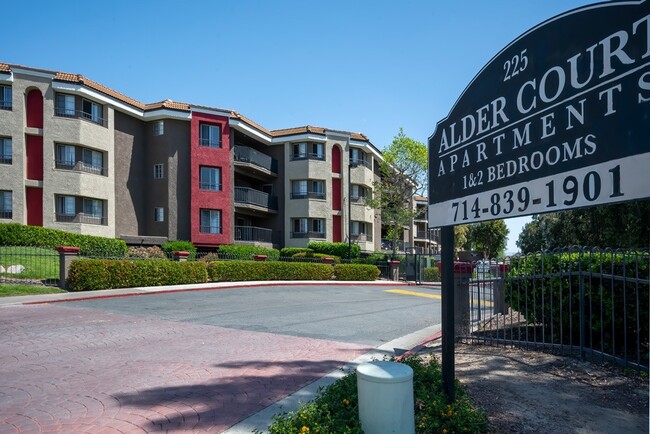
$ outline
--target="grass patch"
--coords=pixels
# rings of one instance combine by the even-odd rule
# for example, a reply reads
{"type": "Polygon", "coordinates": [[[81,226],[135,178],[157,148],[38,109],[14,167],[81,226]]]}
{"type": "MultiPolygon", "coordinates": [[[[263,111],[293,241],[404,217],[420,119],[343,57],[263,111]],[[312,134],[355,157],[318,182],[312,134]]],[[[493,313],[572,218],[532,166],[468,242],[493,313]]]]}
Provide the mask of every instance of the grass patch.
{"type": "Polygon", "coordinates": [[[2,246],[0,249],[0,265],[6,269],[12,265],[22,265],[26,268],[22,273],[16,274],[2,273],[1,275],[9,278],[42,280],[59,278],[59,254],[55,250],[37,247],[11,246],[2,246]]]}
{"type": "MultiPolygon", "coordinates": [[[[413,369],[414,407],[416,434],[433,433],[486,433],[489,427],[487,418],[483,411],[473,407],[465,390],[457,381],[455,402],[448,404],[442,385],[441,367],[437,359],[433,357],[427,362],[416,356],[412,356],[400,361],[413,369]]],[[[327,434],[342,433],[362,433],[358,412],[357,373],[351,373],[321,391],[319,396],[313,401],[303,405],[296,412],[283,413],[273,416],[273,422],[268,429],[270,434],[317,433],[327,434]]]]}
{"type": "Polygon", "coordinates": [[[11,284],[0,284],[0,297],[43,294],[61,293],[67,292],[56,287],[43,286],[37,285],[11,284]]]}

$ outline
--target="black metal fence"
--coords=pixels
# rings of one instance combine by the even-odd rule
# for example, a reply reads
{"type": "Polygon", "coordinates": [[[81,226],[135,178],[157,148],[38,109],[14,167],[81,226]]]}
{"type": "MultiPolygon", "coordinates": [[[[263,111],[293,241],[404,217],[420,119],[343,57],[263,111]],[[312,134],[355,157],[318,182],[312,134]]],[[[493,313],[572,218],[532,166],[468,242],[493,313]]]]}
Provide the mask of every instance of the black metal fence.
{"type": "Polygon", "coordinates": [[[648,372],[649,362],[650,254],[648,250],[621,251],[607,250],[569,249],[523,256],[516,256],[506,262],[482,261],[476,263],[468,286],[470,323],[466,333],[458,337],[462,340],[497,345],[510,345],[556,352],[598,362],[613,362],[631,369],[648,372]]]}
{"type": "Polygon", "coordinates": [[[0,246],[0,283],[5,284],[21,284],[36,285],[57,286],[59,282],[59,256],[58,252],[52,249],[46,249],[35,247],[26,247],[0,246]]]}

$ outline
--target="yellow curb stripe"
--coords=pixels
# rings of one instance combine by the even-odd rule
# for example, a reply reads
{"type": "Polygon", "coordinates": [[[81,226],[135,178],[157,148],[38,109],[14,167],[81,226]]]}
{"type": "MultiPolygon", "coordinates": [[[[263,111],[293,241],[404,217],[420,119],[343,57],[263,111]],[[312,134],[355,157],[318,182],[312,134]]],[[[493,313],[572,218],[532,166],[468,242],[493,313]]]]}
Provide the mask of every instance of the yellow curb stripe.
{"type": "Polygon", "coordinates": [[[397,289],[390,289],[392,290],[387,290],[384,292],[406,295],[416,296],[435,299],[442,299],[441,295],[432,294],[412,291],[397,289]]]}

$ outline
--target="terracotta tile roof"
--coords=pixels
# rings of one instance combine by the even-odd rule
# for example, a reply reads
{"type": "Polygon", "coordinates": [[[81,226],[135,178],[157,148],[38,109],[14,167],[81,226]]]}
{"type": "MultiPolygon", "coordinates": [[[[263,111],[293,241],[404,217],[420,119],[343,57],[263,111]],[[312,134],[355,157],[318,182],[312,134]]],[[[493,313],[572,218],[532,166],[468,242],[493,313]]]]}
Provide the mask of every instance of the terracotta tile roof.
{"type": "Polygon", "coordinates": [[[147,104],[144,104],[145,110],[150,110],[162,108],[166,108],[176,110],[191,111],[190,104],[186,103],[176,102],[166,99],[166,100],[159,102],[147,104]]]}
{"type": "Polygon", "coordinates": [[[11,71],[10,70],[10,68],[9,64],[4,63],[0,63],[0,71],[7,72],[11,71]]]}
{"type": "MultiPolygon", "coordinates": [[[[299,134],[312,133],[316,134],[325,135],[326,129],[321,127],[317,127],[308,125],[308,126],[297,127],[284,129],[274,130],[270,133],[275,137],[280,137],[299,134]]],[[[352,139],[364,141],[370,141],[364,134],[360,133],[356,133],[344,131],[339,131],[341,132],[349,134],[352,139]]]]}
{"type": "Polygon", "coordinates": [[[248,124],[254,128],[270,136],[274,135],[271,131],[253,121],[239,113],[235,111],[231,111],[231,117],[235,119],[238,119],[248,124]]]}
{"type": "Polygon", "coordinates": [[[145,105],[142,103],[119,92],[113,90],[99,83],[93,81],[79,74],[73,74],[61,72],[57,72],[54,79],[60,81],[82,84],[86,86],[118,100],[140,109],[145,110],[145,105]]]}

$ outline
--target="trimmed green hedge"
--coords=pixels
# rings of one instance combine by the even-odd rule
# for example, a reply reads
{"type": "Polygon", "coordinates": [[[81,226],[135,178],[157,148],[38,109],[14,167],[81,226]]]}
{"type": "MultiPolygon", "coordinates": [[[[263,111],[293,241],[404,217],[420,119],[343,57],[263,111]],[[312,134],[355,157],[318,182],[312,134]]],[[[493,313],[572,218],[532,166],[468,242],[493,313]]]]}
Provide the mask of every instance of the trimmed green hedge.
{"type": "Polygon", "coordinates": [[[441,280],[441,275],[440,271],[437,266],[432,266],[434,267],[430,267],[424,268],[424,281],[429,282],[440,282],[441,280]]]}
{"type": "Polygon", "coordinates": [[[326,258],[330,258],[334,260],[334,263],[340,263],[340,258],[336,256],[317,253],[297,253],[292,256],[292,258],[302,259],[305,258],[309,259],[309,258],[322,260],[326,258]]]}
{"type": "Polygon", "coordinates": [[[325,254],[331,256],[337,256],[341,258],[347,258],[351,251],[351,258],[358,258],[360,254],[360,247],[355,244],[351,244],[340,242],[333,243],[329,242],[310,242],[307,247],[317,253],[325,254]]]}
{"type": "Polygon", "coordinates": [[[142,260],[79,259],[71,262],[67,284],[72,291],[81,291],[120,288],[203,283],[207,282],[207,272],[205,263],[196,261],[190,262],[177,262],[160,259],[142,260]]]}
{"type": "Polygon", "coordinates": [[[166,253],[170,253],[184,251],[188,252],[192,254],[196,254],[197,250],[193,243],[189,241],[179,240],[169,241],[163,244],[161,249],[166,253]]]}
{"type": "Polygon", "coordinates": [[[380,270],[375,265],[357,264],[338,264],[334,266],[334,272],[336,280],[353,281],[375,281],[380,274],[380,270]]]}
{"type": "Polygon", "coordinates": [[[127,247],[124,240],[77,234],[59,230],[33,226],[27,226],[15,223],[0,223],[0,245],[7,246],[26,246],[48,248],[55,248],[61,246],[71,246],[80,248],[80,255],[84,256],[113,257],[123,257],[127,251],[127,247]]]}
{"type": "Polygon", "coordinates": [[[248,261],[217,261],[208,263],[208,274],[211,281],[241,281],[264,280],[331,280],[333,275],[332,265],[316,263],[284,262],[275,261],[271,262],[267,261],[262,262],[248,261]]]}
{"type": "Polygon", "coordinates": [[[256,246],[242,245],[221,245],[218,250],[219,255],[223,257],[229,258],[229,257],[245,259],[251,259],[255,255],[266,255],[269,260],[277,260],[280,256],[280,250],[256,246]]]}
{"type": "Polygon", "coordinates": [[[285,247],[280,250],[280,256],[283,257],[292,257],[296,254],[300,253],[313,254],[313,250],[308,248],[286,247],[285,247]]]}

